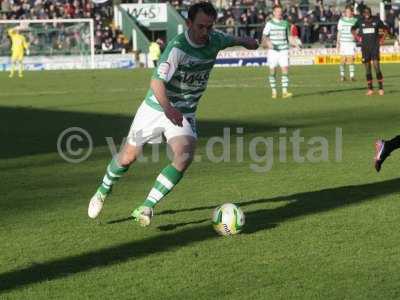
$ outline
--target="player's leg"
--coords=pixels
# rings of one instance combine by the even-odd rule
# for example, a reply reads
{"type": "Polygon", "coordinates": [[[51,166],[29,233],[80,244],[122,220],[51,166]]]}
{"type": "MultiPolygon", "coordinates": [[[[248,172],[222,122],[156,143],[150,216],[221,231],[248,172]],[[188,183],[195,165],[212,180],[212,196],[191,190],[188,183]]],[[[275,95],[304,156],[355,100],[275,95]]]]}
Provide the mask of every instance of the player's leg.
{"type": "Polygon", "coordinates": [[[278,63],[277,60],[277,55],[276,53],[277,51],[270,49],[268,52],[268,57],[267,55],[268,60],[269,70],[269,76],[268,78],[271,89],[272,95],[272,99],[276,99],[277,97],[276,78],[276,68],[278,63]]]}
{"type": "Polygon", "coordinates": [[[376,78],[378,82],[379,90],[379,95],[384,95],[383,82],[383,75],[381,71],[380,64],[380,63],[378,59],[374,59],[376,60],[373,60],[373,65],[375,70],[376,78]]]}
{"type": "Polygon", "coordinates": [[[378,140],[375,144],[376,153],[375,154],[375,168],[377,172],[379,172],[383,163],[390,154],[395,150],[400,148],[400,135],[395,137],[390,140],[378,140]]]}
{"type": "Polygon", "coordinates": [[[282,92],[282,96],[283,98],[287,98],[292,97],[292,92],[291,94],[288,90],[289,84],[289,58],[288,51],[281,51],[280,53],[279,62],[278,62],[281,68],[281,78],[282,92]]]}
{"type": "Polygon", "coordinates": [[[9,77],[10,78],[12,78],[14,75],[15,71],[16,59],[14,53],[11,58],[10,72],[9,77]]]}
{"type": "Polygon", "coordinates": [[[371,61],[368,61],[364,63],[365,68],[366,72],[367,88],[367,95],[369,96],[373,94],[373,89],[372,74],[371,65],[371,61]]]}
{"type": "Polygon", "coordinates": [[[269,78],[268,76],[270,87],[271,87],[272,99],[276,99],[277,97],[276,79],[276,68],[270,68],[269,73],[269,78]]]}
{"type": "Polygon", "coordinates": [[[179,183],[183,176],[185,171],[190,165],[193,159],[196,143],[196,138],[192,136],[177,136],[168,140],[168,144],[172,151],[174,157],[172,163],[166,166],[157,177],[144,203],[132,212],[132,217],[143,226],[147,226],[150,224],[154,207],[179,183]]]}
{"type": "Polygon", "coordinates": [[[127,138],[127,142],[119,154],[113,157],[106,169],[106,171],[101,184],[90,201],[88,212],[89,218],[96,218],[100,213],[103,207],[104,202],[106,198],[110,193],[113,186],[127,171],[130,165],[135,161],[142,151],[142,146],[151,140],[160,136],[161,134],[159,121],[165,114],[150,107],[145,103],[142,104],[137,111],[129,131],[127,138]]]}
{"type": "Polygon", "coordinates": [[[362,56],[362,61],[364,65],[366,74],[367,87],[367,91],[366,95],[369,96],[373,95],[373,84],[372,80],[371,61],[371,53],[370,49],[364,46],[361,48],[362,56]]]}
{"type": "Polygon", "coordinates": [[[89,218],[96,218],[100,213],[103,207],[105,199],[110,193],[113,186],[128,170],[130,165],[135,162],[141,151],[141,147],[138,147],[129,143],[126,143],[123,148],[121,152],[113,157],[107,167],[106,172],[104,176],[101,184],[92,198],[89,204],[88,212],[89,218]]]}
{"type": "Polygon", "coordinates": [[[349,76],[351,81],[355,81],[355,64],[354,66],[355,57],[353,56],[348,56],[347,58],[347,62],[349,69],[349,76]]]}
{"type": "Polygon", "coordinates": [[[339,72],[340,70],[340,81],[342,81],[342,82],[346,80],[345,73],[346,56],[342,55],[340,61],[339,72]]]}
{"type": "Polygon", "coordinates": [[[23,76],[23,56],[20,56],[18,59],[18,74],[21,79],[23,76]]]}
{"type": "Polygon", "coordinates": [[[281,68],[282,73],[281,77],[282,91],[282,96],[283,98],[287,98],[292,97],[292,93],[288,92],[289,82],[289,74],[288,76],[289,71],[289,67],[287,66],[281,68]]]}

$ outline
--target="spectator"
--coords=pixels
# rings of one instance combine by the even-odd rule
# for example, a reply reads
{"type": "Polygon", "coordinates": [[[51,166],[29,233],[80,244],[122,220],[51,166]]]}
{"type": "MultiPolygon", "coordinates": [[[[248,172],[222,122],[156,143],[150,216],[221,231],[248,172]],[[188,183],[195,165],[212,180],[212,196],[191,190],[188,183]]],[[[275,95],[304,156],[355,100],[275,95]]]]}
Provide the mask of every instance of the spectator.
{"type": "Polygon", "coordinates": [[[227,18],[225,22],[226,28],[226,32],[229,34],[233,35],[235,30],[235,20],[232,15],[230,11],[228,11],[227,14],[227,18]]]}
{"type": "Polygon", "coordinates": [[[312,23],[311,25],[310,20],[308,17],[304,17],[303,21],[301,25],[301,40],[303,44],[310,44],[312,40],[311,41],[312,33],[312,23]]]}
{"type": "Polygon", "coordinates": [[[386,24],[388,28],[390,36],[394,36],[396,31],[395,32],[396,15],[393,9],[390,9],[387,15],[386,16],[386,24]]]}

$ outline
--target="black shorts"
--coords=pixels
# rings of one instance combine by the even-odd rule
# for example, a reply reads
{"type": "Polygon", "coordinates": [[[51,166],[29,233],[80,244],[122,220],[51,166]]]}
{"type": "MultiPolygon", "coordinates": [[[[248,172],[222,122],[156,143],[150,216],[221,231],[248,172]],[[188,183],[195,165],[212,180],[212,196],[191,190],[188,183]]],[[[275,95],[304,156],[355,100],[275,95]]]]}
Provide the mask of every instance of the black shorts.
{"type": "Polygon", "coordinates": [[[362,47],[362,61],[363,63],[367,63],[374,60],[380,61],[380,47],[378,46],[368,46],[366,47],[362,47]]]}

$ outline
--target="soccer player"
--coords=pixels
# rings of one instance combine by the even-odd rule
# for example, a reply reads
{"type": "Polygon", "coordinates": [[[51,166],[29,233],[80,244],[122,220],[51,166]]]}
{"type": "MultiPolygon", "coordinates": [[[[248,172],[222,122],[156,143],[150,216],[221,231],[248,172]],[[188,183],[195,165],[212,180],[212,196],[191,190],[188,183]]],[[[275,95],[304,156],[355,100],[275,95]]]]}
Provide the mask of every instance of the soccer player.
{"type": "Polygon", "coordinates": [[[375,157],[375,168],[378,173],[381,169],[383,163],[390,154],[395,150],[400,148],[400,136],[396,136],[390,140],[378,140],[375,144],[375,150],[376,148],[375,157]]]}
{"type": "Polygon", "coordinates": [[[372,16],[371,9],[367,6],[363,11],[363,18],[357,21],[357,22],[352,28],[352,33],[356,39],[361,39],[362,58],[366,71],[366,75],[368,91],[366,95],[370,96],[373,95],[373,85],[371,65],[371,60],[374,67],[379,87],[379,95],[384,95],[383,82],[383,76],[380,67],[380,44],[384,40],[386,29],[382,21],[377,17],[372,16]]]}
{"type": "Polygon", "coordinates": [[[18,73],[20,78],[24,77],[23,76],[23,62],[25,51],[28,55],[29,53],[29,46],[24,36],[20,34],[19,29],[19,27],[15,27],[8,30],[8,34],[11,40],[11,68],[9,76],[11,79],[14,75],[15,69],[18,64],[18,73]]]}
{"type": "Polygon", "coordinates": [[[341,57],[340,70],[340,81],[346,81],[345,70],[345,65],[347,64],[349,68],[349,74],[350,80],[355,81],[355,68],[354,63],[356,46],[356,42],[354,37],[352,33],[352,27],[356,24],[357,20],[354,16],[352,6],[348,5],[345,9],[343,17],[339,21],[337,31],[338,29],[337,42],[337,48],[341,57]]]}
{"type": "Polygon", "coordinates": [[[119,154],[112,159],[108,166],[102,183],[89,203],[88,214],[90,218],[96,218],[101,212],[105,199],[109,194],[112,186],[125,173],[141,152],[143,145],[147,143],[158,142],[161,136],[165,137],[173,153],[173,161],[161,171],[143,204],[132,212],[133,219],[143,226],[149,225],[153,214],[153,209],[179,182],[192,161],[195,150],[197,136],[195,114],[199,100],[206,88],[209,77],[219,51],[225,48],[233,46],[243,46],[248,49],[258,49],[258,41],[251,38],[238,38],[213,30],[213,26],[217,17],[217,13],[213,5],[207,2],[200,2],[191,6],[188,12],[188,30],[174,38],[167,46],[152,77],[149,90],[143,102],[136,113],[128,135],[128,140],[119,154]]]}
{"type": "Polygon", "coordinates": [[[288,92],[289,80],[288,74],[289,66],[289,49],[290,45],[297,47],[289,38],[290,34],[290,24],[285,20],[283,20],[283,12],[281,6],[275,5],[273,8],[273,18],[267,22],[263,31],[262,46],[264,49],[268,49],[267,61],[270,69],[269,77],[269,81],[272,92],[272,98],[277,99],[276,76],[276,69],[279,65],[281,69],[282,98],[287,98],[292,97],[292,93],[288,92]]]}

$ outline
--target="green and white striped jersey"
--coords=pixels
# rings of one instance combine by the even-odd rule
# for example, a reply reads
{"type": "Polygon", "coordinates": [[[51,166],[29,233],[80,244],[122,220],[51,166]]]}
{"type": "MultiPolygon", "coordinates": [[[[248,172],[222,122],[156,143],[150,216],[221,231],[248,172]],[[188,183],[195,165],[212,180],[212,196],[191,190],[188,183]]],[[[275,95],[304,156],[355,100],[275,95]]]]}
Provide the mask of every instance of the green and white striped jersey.
{"type": "Polygon", "coordinates": [[[271,41],[274,50],[280,51],[283,50],[288,50],[289,48],[289,39],[290,27],[289,23],[285,20],[278,20],[274,18],[267,22],[263,31],[263,35],[267,36],[271,41]]]}
{"type": "MultiPolygon", "coordinates": [[[[160,59],[159,64],[154,73],[152,78],[161,80],[165,82],[167,96],[172,106],[184,114],[188,114],[195,113],[199,100],[206,89],[210,73],[215,63],[217,55],[219,51],[228,47],[234,46],[234,37],[218,31],[212,31],[209,36],[209,42],[205,45],[196,45],[189,39],[188,32],[187,31],[176,36],[167,46],[160,59]]],[[[150,87],[144,100],[146,104],[159,111],[163,110],[150,87]]]]}
{"type": "Polygon", "coordinates": [[[358,19],[354,17],[350,18],[343,17],[339,20],[338,25],[338,30],[339,42],[342,43],[355,43],[355,40],[353,35],[351,31],[351,28],[356,24],[357,20],[358,19]]]}

